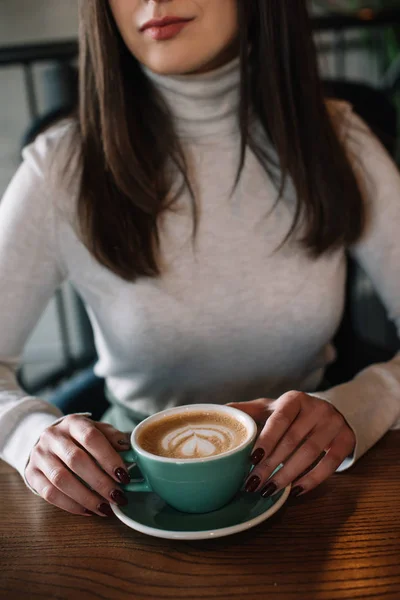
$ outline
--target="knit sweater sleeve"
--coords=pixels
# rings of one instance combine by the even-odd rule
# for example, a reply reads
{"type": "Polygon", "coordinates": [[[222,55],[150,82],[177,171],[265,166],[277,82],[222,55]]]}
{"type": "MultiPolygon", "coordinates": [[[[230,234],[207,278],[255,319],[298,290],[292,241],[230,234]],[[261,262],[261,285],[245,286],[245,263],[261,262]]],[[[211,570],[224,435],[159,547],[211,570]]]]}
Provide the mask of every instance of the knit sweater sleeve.
{"type": "Polygon", "coordinates": [[[29,396],[17,383],[16,370],[26,341],[53,294],[64,278],[64,272],[58,254],[53,201],[49,192],[47,170],[51,155],[51,142],[48,136],[41,136],[35,143],[24,151],[24,160],[11,182],[0,203],[0,456],[17,469],[22,475],[31,450],[43,430],[62,416],[59,410],[42,399],[29,396]]]}
{"type": "MultiPolygon", "coordinates": [[[[364,122],[351,111],[350,107],[344,108],[344,118],[346,129],[345,143],[365,201],[367,212],[367,225],[363,235],[351,250],[352,255],[369,276],[400,336],[400,175],[396,166],[383,147],[364,122]]],[[[349,467],[371,447],[391,428],[397,426],[400,418],[400,352],[391,360],[382,364],[375,364],[360,372],[353,380],[323,392],[314,394],[332,403],[343,415],[356,434],[356,447],[353,455],[342,464],[341,470],[349,467]]]]}

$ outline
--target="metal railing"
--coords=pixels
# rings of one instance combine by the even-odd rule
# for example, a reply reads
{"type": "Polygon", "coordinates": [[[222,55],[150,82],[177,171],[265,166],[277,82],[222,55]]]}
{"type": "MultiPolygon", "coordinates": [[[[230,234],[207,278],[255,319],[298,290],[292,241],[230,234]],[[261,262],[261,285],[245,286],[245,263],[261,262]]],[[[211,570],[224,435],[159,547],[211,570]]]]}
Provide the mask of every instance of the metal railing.
{"type": "Polygon", "coordinates": [[[329,14],[312,18],[315,31],[341,31],[345,30],[387,27],[396,25],[400,25],[400,8],[394,9],[385,9],[378,11],[374,11],[366,8],[353,15],[337,14],[329,14]]]}
{"type": "Polygon", "coordinates": [[[32,44],[26,44],[10,46],[0,46],[0,66],[20,64],[30,64],[34,62],[53,61],[68,61],[72,60],[77,56],[78,50],[78,42],[74,39],[60,42],[51,42],[32,44]]]}

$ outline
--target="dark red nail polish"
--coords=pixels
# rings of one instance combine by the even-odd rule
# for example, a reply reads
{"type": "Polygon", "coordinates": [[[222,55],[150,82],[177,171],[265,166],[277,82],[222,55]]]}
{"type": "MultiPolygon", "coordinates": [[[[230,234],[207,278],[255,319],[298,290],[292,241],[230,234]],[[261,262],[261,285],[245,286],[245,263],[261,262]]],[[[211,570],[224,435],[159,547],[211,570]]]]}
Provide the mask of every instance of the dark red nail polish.
{"type": "Polygon", "coordinates": [[[262,497],[267,498],[271,496],[276,492],[278,488],[276,484],[272,482],[269,482],[261,491],[261,495],[262,497]]]}
{"type": "Polygon", "coordinates": [[[128,500],[126,496],[124,495],[122,491],[118,490],[113,490],[110,495],[112,499],[117,505],[121,506],[125,506],[128,504],[128,500]]]}
{"type": "Polygon", "coordinates": [[[84,509],[84,513],[87,515],[93,516],[94,514],[93,512],[85,508],[84,509]]]}
{"type": "Polygon", "coordinates": [[[130,481],[130,477],[127,471],[124,469],[120,467],[114,470],[115,474],[119,481],[124,484],[128,484],[130,481]]]}
{"type": "Polygon", "coordinates": [[[304,488],[301,486],[296,486],[291,490],[290,495],[292,497],[297,497],[302,493],[304,492],[304,488]]]}
{"type": "Polygon", "coordinates": [[[258,465],[264,457],[265,455],[265,451],[261,448],[259,448],[255,450],[251,456],[251,461],[253,464],[254,465],[258,465]]]}
{"type": "Polygon", "coordinates": [[[252,476],[247,482],[245,486],[245,491],[249,493],[251,493],[255,491],[259,485],[261,481],[259,477],[257,476],[252,476]]]}
{"type": "Polygon", "coordinates": [[[102,513],[103,515],[108,516],[108,517],[113,515],[113,512],[109,504],[105,503],[102,503],[97,507],[98,511],[102,513]]]}
{"type": "Polygon", "coordinates": [[[121,439],[120,441],[119,439],[117,443],[122,446],[126,446],[131,444],[130,443],[129,440],[125,440],[121,439]]]}

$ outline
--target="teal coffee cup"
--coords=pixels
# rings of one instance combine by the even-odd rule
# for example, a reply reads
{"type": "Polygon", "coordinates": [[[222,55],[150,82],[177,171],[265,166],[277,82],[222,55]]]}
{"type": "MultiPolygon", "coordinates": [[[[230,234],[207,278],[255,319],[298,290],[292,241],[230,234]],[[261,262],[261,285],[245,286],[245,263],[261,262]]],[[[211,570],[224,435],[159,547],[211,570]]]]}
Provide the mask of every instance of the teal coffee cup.
{"type": "Polygon", "coordinates": [[[138,466],[144,478],[122,486],[126,490],[132,492],[154,492],[171,506],[180,511],[190,513],[204,513],[216,510],[228,503],[240,489],[251,467],[250,457],[257,433],[257,426],[253,419],[243,412],[232,407],[207,404],[197,404],[168,409],[152,416],[140,423],[132,432],[131,441],[132,450],[125,454],[125,460],[132,462],[138,466]],[[156,454],[152,446],[153,438],[162,438],[159,433],[166,424],[176,421],[175,416],[182,424],[164,437],[162,442],[168,448],[178,448],[179,458],[156,454]],[[204,426],[199,420],[200,413],[206,414],[208,425],[204,426]],[[151,452],[147,449],[146,440],[150,443],[151,452]],[[216,452],[215,444],[222,444],[216,452]],[[230,443],[230,449],[224,450],[230,443]]]}

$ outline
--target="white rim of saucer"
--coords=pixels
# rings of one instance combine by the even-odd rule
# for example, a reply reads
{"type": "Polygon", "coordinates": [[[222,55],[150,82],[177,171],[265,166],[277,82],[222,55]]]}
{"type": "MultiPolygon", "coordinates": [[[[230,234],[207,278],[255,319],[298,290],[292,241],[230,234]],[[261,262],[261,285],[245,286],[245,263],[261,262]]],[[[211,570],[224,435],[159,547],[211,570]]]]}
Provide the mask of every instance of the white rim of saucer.
{"type": "Polygon", "coordinates": [[[266,511],[254,518],[239,524],[215,530],[187,531],[179,531],[159,529],[144,525],[125,515],[118,506],[111,505],[111,507],[117,517],[127,526],[147,535],[164,539],[187,540],[214,539],[231,535],[247,530],[258,525],[272,516],[281,508],[288,498],[291,488],[290,483],[284,490],[280,498],[266,511]]]}
{"type": "Polygon", "coordinates": [[[248,445],[254,442],[257,436],[257,425],[250,415],[239,409],[225,405],[203,404],[194,404],[192,405],[185,405],[166,409],[148,417],[137,425],[131,433],[131,445],[135,452],[151,460],[155,459],[159,462],[179,464],[192,464],[216,461],[234,454],[248,445]],[[177,459],[160,456],[156,456],[143,449],[137,442],[137,437],[142,429],[143,429],[152,422],[169,415],[178,414],[182,412],[200,411],[202,410],[212,412],[224,412],[239,419],[249,429],[249,437],[243,442],[233,449],[215,456],[200,458],[177,459]]]}

